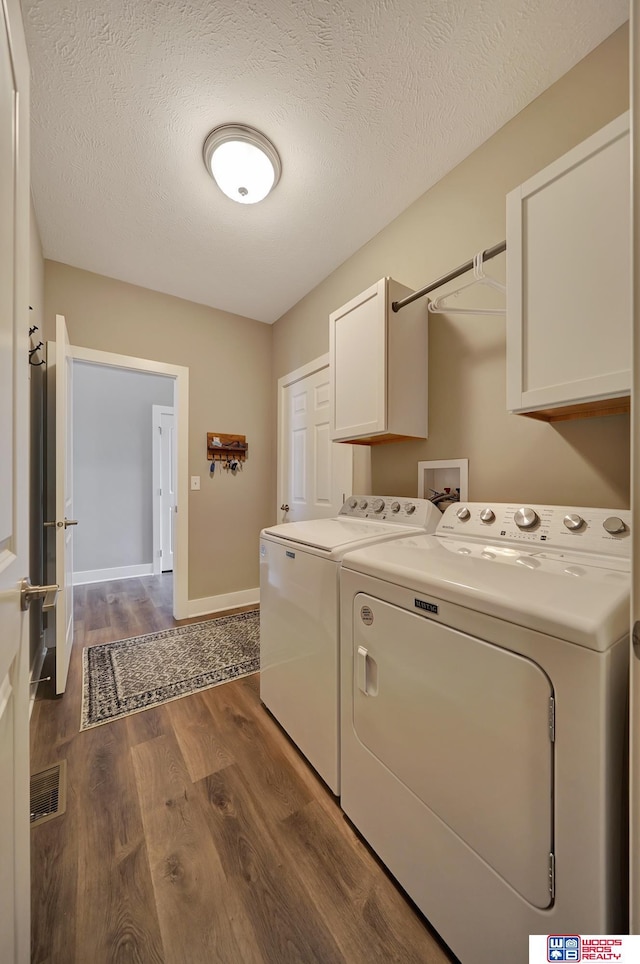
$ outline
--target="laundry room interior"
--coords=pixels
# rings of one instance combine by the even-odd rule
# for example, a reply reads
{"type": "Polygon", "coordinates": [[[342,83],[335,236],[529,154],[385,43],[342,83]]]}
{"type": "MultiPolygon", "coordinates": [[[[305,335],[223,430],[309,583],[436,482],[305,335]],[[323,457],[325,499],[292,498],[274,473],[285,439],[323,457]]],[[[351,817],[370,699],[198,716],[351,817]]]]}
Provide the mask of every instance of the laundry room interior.
{"type": "Polygon", "coordinates": [[[638,467],[633,464],[638,301],[638,80],[640,11],[624,2],[492,1],[473,10],[449,3],[288,3],[145,8],[114,0],[105,5],[8,0],[6,45],[21,97],[32,144],[11,160],[28,187],[15,203],[16,291],[29,302],[15,329],[29,334],[29,573],[24,716],[11,724],[30,746],[31,802],[19,785],[0,814],[29,809],[31,830],[12,817],[0,842],[14,853],[14,923],[0,931],[11,964],[133,960],[272,964],[388,961],[475,964],[516,961],[588,959],[588,936],[640,935],[640,745],[634,625],[638,467]],[[231,162],[228,188],[214,158],[233,142],[249,147],[269,163],[268,185],[256,203],[242,161],[231,162]],[[34,781],[55,771],[63,803],[34,803],[34,781]],[[137,381],[135,416],[124,386],[137,381]]]}

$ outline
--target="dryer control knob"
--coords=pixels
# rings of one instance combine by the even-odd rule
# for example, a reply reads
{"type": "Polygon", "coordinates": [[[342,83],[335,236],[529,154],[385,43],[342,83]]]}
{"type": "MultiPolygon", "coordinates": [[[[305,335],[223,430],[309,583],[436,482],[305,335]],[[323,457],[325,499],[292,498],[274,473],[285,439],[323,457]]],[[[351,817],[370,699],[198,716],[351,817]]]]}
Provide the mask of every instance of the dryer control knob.
{"type": "Polygon", "coordinates": [[[357,507],[358,503],[357,499],[354,497],[352,497],[348,499],[348,504],[349,508],[354,509],[357,507]]]}
{"type": "Polygon", "coordinates": [[[360,509],[366,509],[368,505],[368,503],[366,499],[362,499],[359,504],[360,509]]]}
{"type": "Polygon", "coordinates": [[[407,503],[405,507],[405,512],[406,510],[407,515],[411,515],[415,512],[416,508],[415,504],[411,503],[407,503]]]}
{"type": "Polygon", "coordinates": [[[572,513],[565,516],[563,520],[563,523],[566,528],[572,531],[577,531],[585,524],[585,520],[578,514],[572,513]]]}
{"type": "Polygon", "coordinates": [[[480,518],[483,523],[491,523],[495,518],[495,514],[493,510],[487,507],[480,512],[480,518]]]}
{"type": "Polygon", "coordinates": [[[379,498],[378,498],[373,501],[372,506],[374,513],[381,513],[385,506],[384,500],[379,498]]]}
{"type": "Polygon", "coordinates": [[[456,517],[462,521],[467,521],[470,517],[470,510],[465,506],[456,509],[456,517]]]}
{"type": "Polygon", "coordinates": [[[398,501],[394,501],[391,505],[391,509],[392,513],[396,514],[400,511],[401,507],[400,503],[398,501]]]}
{"type": "Polygon", "coordinates": [[[539,516],[532,508],[526,507],[520,507],[514,515],[514,520],[517,526],[521,529],[532,529],[539,521],[539,516]]]}
{"type": "Polygon", "coordinates": [[[623,520],[618,517],[608,517],[603,524],[604,529],[610,534],[620,534],[626,530],[626,526],[623,520]]]}

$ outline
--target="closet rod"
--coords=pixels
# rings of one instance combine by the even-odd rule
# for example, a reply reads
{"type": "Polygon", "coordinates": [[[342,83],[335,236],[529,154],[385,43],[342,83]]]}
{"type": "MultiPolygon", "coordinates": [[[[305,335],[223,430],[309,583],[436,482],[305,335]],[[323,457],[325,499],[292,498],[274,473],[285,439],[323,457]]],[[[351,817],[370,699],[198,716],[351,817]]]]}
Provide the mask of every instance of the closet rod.
{"type": "MultiPolygon", "coordinates": [[[[432,283],[414,292],[403,299],[392,303],[392,308],[394,312],[398,312],[399,310],[429,293],[439,287],[473,269],[474,263],[473,259],[453,270],[432,283]]],[[[507,244],[506,240],[483,251],[483,261],[487,261],[506,251],[507,244]]]]}

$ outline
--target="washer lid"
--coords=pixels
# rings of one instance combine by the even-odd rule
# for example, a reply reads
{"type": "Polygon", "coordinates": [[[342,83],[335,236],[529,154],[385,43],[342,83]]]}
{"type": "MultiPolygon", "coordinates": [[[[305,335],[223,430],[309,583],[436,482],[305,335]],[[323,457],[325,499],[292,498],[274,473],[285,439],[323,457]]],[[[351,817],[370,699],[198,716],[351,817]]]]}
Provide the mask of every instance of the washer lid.
{"type": "Polygon", "coordinates": [[[329,518],[280,524],[264,530],[262,535],[300,544],[312,548],[329,552],[347,548],[372,540],[400,536],[411,531],[406,525],[342,518],[329,518]]]}
{"type": "Polygon", "coordinates": [[[382,545],[363,548],[347,554],[342,563],[343,569],[355,570],[414,591],[420,595],[453,603],[553,636],[573,642],[590,649],[603,652],[629,632],[630,572],[608,568],[600,556],[601,568],[585,556],[584,563],[565,553],[531,552],[524,549],[475,543],[418,534],[382,545]]]}

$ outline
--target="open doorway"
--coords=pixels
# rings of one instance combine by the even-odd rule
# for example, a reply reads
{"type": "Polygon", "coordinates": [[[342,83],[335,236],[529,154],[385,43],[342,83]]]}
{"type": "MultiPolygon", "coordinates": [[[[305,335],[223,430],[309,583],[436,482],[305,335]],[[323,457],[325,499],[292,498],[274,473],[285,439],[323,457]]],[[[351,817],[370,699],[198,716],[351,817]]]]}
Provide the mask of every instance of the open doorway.
{"type": "MultiPolygon", "coordinates": [[[[150,457],[148,479],[138,470],[138,480],[124,480],[123,465],[143,445],[150,453],[152,436],[151,399],[144,420],[144,437],[131,436],[128,425],[118,431],[103,424],[103,410],[120,409],[120,421],[132,421],[131,408],[123,387],[125,378],[137,375],[161,377],[174,411],[175,433],[175,510],[173,572],[167,574],[168,586],[162,602],[163,609],[177,619],[188,617],[188,471],[189,373],[186,367],[68,345],[66,350],[71,372],[102,388],[101,397],[88,404],[75,403],[84,424],[84,441],[76,444],[79,452],[72,458],[74,435],[70,419],[58,419],[54,391],[48,392],[47,501],[55,503],[55,491],[61,486],[53,480],[53,467],[63,463],[78,469],[78,459],[84,459],[91,469],[84,502],[80,491],[80,512],[75,504],[72,513],[78,519],[71,524],[75,543],[80,526],[87,534],[77,548],[71,576],[62,580],[69,589],[68,610],[73,613],[73,585],[78,582],[78,593],[97,583],[112,589],[131,587],[131,577],[153,572],[153,560],[147,549],[146,556],[119,558],[114,550],[140,542],[144,515],[147,521],[146,546],[151,544],[151,486],[150,457]],[[146,509],[132,510],[117,502],[124,490],[138,498],[146,496],[146,509]],[[115,451],[114,435],[126,436],[130,452],[115,451]],[[106,388],[115,371],[121,381],[106,388]]],[[[58,649],[63,633],[54,612],[47,620],[45,631],[46,647],[58,649]]],[[[50,569],[56,566],[57,555],[53,550],[53,539],[48,539],[47,564],[50,569]]],[[[56,672],[56,693],[63,694],[66,680],[56,672]]],[[[67,470],[72,490],[74,473],[67,470]]],[[[50,387],[55,390],[55,374],[50,387]]]]}
{"type": "MultiPolygon", "coordinates": [[[[170,541],[171,556],[159,567],[154,558],[154,448],[152,431],[154,408],[160,406],[173,414],[174,379],[164,375],[104,365],[74,359],[72,432],[74,512],[80,523],[74,531],[73,570],[74,586],[173,572],[172,538],[170,541]]],[[[171,484],[172,512],[175,507],[175,486],[171,484]]],[[[174,462],[173,453],[169,453],[169,466],[174,462]]]]}

